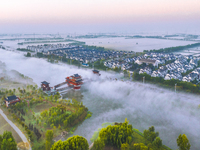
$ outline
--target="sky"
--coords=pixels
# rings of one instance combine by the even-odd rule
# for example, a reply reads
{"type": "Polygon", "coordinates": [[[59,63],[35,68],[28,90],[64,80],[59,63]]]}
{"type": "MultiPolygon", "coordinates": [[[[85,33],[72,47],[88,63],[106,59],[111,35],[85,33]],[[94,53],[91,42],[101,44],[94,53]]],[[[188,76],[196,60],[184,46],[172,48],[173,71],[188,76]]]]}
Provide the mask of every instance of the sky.
{"type": "Polygon", "coordinates": [[[194,30],[199,30],[200,18],[200,10],[199,8],[200,4],[199,0],[129,0],[33,0],[6,0],[1,1],[0,10],[0,32],[10,31],[11,32],[17,30],[26,32],[32,29],[32,31],[43,30],[44,32],[53,31],[63,31],[70,32],[73,28],[73,32],[84,30],[91,31],[110,31],[112,32],[126,29],[132,27],[131,29],[140,27],[143,31],[143,27],[148,28],[157,26],[172,29],[172,25],[177,27],[177,29],[184,26],[183,30],[187,30],[187,28],[193,28],[194,30]],[[68,27],[68,30],[64,29],[68,27]]]}

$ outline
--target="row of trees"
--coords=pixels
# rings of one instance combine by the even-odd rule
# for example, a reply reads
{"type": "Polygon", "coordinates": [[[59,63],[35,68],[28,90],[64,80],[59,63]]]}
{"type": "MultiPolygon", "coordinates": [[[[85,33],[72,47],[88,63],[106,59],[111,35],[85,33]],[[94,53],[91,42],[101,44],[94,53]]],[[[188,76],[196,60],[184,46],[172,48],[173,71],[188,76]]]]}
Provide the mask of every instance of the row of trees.
{"type": "MultiPolygon", "coordinates": [[[[189,44],[185,46],[178,46],[174,47],[164,48],[165,49],[162,48],[158,50],[150,50],[150,52],[158,52],[161,53],[161,52],[168,53],[174,52],[182,50],[196,47],[200,46],[200,43],[196,43],[192,44],[189,44]]],[[[148,50],[144,50],[144,52],[149,52],[148,50]]]]}
{"type": "MultiPolygon", "coordinates": [[[[119,148],[122,150],[157,150],[170,149],[165,146],[162,145],[162,140],[158,137],[159,133],[155,132],[155,128],[153,126],[143,132],[145,141],[145,143],[135,143],[131,144],[134,140],[132,135],[133,133],[132,129],[132,125],[128,124],[127,118],[124,123],[115,123],[115,125],[106,127],[106,128],[101,129],[99,136],[94,142],[92,150],[103,150],[105,146],[110,146],[119,148]]],[[[50,147],[52,144],[51,150],[63,150],[67,149],[74,150],[88,150],[89,146],[87,140],[83,137],[77,135],[69,138],[65,141],[64,142],[60,140],[52,145],[53,134],[53,131],[47,131],[46,136],[46,150],[50,150],[50,147]]],[[[190,143],[185,134],[181,135],[181,133],[177,139],[177,145],[179,148],[179,150],[189,150],[190,148],[190,143]]]]}
{"type": "Polygon", "coordinates": [[[189,92],[198,93],[200,93],[200,84],[197,85],[190,82],[186,82],[175,79],[168,80],[164,80],[164,78],[160,77],[152,77],[149,75],[145,73],[142,74],[136,73],[133,74],[133,79],[138,81],[142,81],[143,79],[143,77],[145,77],[145,81],[147,81],[155,83],[160,83],[167,86],[171,87],[175,87],[174,86],[176,83],[177,85],[180,89],[185,90],[189,92]]]}
{"type": "Polygon", "coordinates": [[[85,107],[81,107],[83,108],[80,108],[76,111],[72,113],[70,114],[72,115],[70,115],[65,119],[63,123],[64,123],[64,126],[65,128],[76,125],[78,123],[84,120],[87,115],[87,113],[88,109],[85,107]]]}

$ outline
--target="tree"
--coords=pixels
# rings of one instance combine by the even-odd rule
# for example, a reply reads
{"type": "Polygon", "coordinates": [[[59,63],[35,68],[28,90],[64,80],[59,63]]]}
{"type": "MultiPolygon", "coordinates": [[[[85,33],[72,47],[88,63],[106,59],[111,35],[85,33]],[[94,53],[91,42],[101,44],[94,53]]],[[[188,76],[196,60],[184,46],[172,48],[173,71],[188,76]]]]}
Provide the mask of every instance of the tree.
{"type": "Polygon", "coordinates": [[[50,150],[51,147],[53,143],[52,139],[53,141],[53,131],[51,130],[47,130],[46,135],[46,140],[45,147],[46,145],[46,150],[50,150]]]}
{"type": "Polygon", "coordinates": [[[100,130],[99,135],[100,139],[104,141],[105,143],[105,144],[118,147],[119,149],[121,146],[121,144],[130,142],[132,133],[133,133],[132,126],[133,125],[128,124],[128,120],[126,118],[124,123],[115,123],[115,125],[113,126],[110,125],[106,128],[101,129],[101,132],[100,130]]]}
{"type": "Polygon", "coordinates": [[[63,142],[60,139],[58,142],[54,143],[51,149],[52,150],[69,150],[67,149],[72,150],[89,150],[89,146],[87,140],[83,137],[77,135],[72,137],[71,137],[67,139],[67,140],[63,142]]]}
{"type": "Polygon", "coordinates": [[[156,139],[154,140],[152,144],[157,148],[158,148],[158,149],[162,147],[162,139],[161,141],[160,137],[156,137],[156,139]]]}
{"type": "Polygon", "coordinates": [[[54,98],[56,102],[58,99],[58,95],[55,95],[54,98]]]}
{"type": "Polygon", "coordinates": [[[190,144],[188,139],[186,135],[185,134],[181,135],[181,133],[177,139],[177,145],[179,148],[179,150],[189,150],[191,145],[190,144]]]}
{"type": "Polygon", "coordinates": [[[59,123],[58,129],[61,129],[61,127],[59,123]]]}
{"type": "Polygon", "coordinates": [[[66,144],[62,141],[60,140],[58,141],[52,145],[51,150],[64,150],[66,146],[67,147],[68,146],[63,144],[66,144]]]}
{"type": "Polygon", "coordinates": [[[47,124],[45,122],[44,125],[45,129],[47,126],[47,124]]]}
{"type": "Polygon", "coordinates": [[[148,142],[152,143],[159,134],[158,132],[155,132],[155,130],[154,126],[150,127],[149,126],[149,130],[145,130],[143,131],[144,137],[146,141],[147,142],[148,142]]]}
{"type": "Polygon", "coordinates": [[[135,143],[132,148],[132,150],[151,150],[153,149],[149,148],[142,143],[135,143]]]}
{"type": "Polygon", "coordinates": [[[105,146],[104,140],[103,142],[101,139],[98,139],[94,141],[94,146],[93,144],[94,150],[103,150],[105,146]]]}
{"type": "Polygon", "coordinates": [[[17,150],[17,143],[15,141],[14,137],[12,136],[12,132],[6,131],[3,133],[3,136],[0,135],[0,150],[17,150]]]}
{"type": "Polygon", "coordinates": [[[127,143],[123,143],[121,146],[121,150],[129,150],[129,144],[127,143]]]}
{"type": "Polygon", "coordinates": [[[53,96],[52,95],[49,97],[50,101],[53,101],[53,96]]]}

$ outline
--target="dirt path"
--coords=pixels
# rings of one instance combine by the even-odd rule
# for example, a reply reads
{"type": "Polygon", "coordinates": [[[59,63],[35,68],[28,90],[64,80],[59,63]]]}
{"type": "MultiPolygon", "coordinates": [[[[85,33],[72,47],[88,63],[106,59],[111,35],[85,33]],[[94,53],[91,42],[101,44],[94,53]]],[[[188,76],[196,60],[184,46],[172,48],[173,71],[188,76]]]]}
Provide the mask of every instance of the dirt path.
{"type": "Polygon", "coordinates": [[[92,148],[94,143],[93,143],[89,146],[89,150],[92,148]]]}
{"type": "Polygon", "coordinates": [[[29,143],[27,139],[23,133],[21,131],[13,122],[8,119],[6,115],[5,115],[1,109],[0,108],[0,113],[2,116],[10,125],[18,134],[21,138],[24,143],[28,143],[29,147],[29,150],[32,150],[29,143]]]}

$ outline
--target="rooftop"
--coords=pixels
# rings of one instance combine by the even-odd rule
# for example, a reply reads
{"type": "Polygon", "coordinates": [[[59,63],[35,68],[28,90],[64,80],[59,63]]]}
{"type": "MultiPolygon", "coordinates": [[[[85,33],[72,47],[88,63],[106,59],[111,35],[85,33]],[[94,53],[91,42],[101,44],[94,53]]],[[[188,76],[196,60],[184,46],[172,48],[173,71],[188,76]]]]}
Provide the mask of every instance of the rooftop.
{"type": "Polygon", "coordinates": [[[151,63],[155,63],[156,61],[157,60],[145,59],[141,59],[140,62],[151,63]]]}
{"type": "Polygon", "coordinates": [[[47,85],[49,84],[49,83],[45,81],[44,81],[40,83],[47,85]]]}
{"type": "Polygon", "coordinates": [[[9,101],[17,99],[17,98],[14,94],[13,96],[9,96],[6,98],[4,99],[7,101],[9,101]]]}

